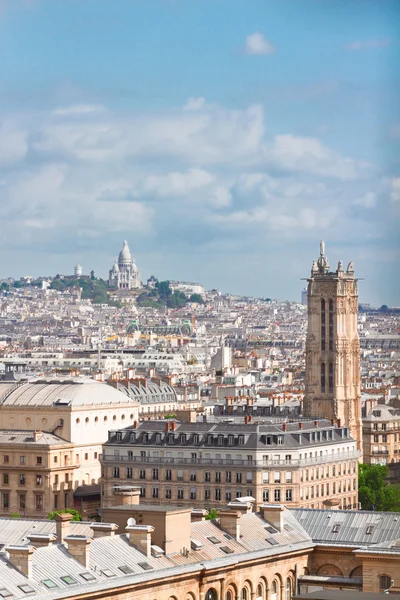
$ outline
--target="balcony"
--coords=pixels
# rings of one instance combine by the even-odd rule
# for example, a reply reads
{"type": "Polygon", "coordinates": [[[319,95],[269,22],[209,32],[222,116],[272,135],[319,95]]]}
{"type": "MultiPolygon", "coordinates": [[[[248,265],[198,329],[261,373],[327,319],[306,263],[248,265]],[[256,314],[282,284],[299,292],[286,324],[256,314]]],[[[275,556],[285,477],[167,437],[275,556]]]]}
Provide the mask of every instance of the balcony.
{"type": "Polygon", "coordinates": [[[286,468],[303,467],[324,464],[337,463],[352,460],[357,460],[360,455],[359,450],[354,452],[344,453],[319,457],[314,457],[305,459],[277,460],[264,461],[262,460],[248,460],[204,458],[184,458],[136,456],[131,457],[100,454],[99,458],[101,463],[124,464],[135,463],[139,464],[160,465],[182,465],[221,466],[250,467],[260,470],[276,470],[276,467],[286,468]]]}
{"type": "Polygon", "coordinates": [[[387,450],[374,450],[370,453],[373,455],[388,455],[389,453],[389,451],[387,450]]]}

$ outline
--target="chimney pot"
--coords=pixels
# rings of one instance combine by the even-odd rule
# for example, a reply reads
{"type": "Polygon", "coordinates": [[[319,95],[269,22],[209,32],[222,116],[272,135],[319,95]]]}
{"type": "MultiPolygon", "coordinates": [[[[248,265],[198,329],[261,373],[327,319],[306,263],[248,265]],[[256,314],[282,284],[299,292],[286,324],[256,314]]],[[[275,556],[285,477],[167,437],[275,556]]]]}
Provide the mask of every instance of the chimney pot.
{"type": "Polygon", "coordinates": [[[301,421],[299,424],[299,429],[301,430],[303,428],[303,424],[301,421]]]}
{"type": "Polygon", "coordinates": [[[282,426],[282,430],[285,432],[286,432],[287,426],[285,421],[282,426]]]}
{"type": "Polygon", "coordinates": [[[331,421],[331,425],[334,425],[335,423],[335,419],[332,418],[331,421]]]}
{"type": "Polygon", "coordinates": [[[24,546],[12,545],[5,548],[5,550],[9,553],[10,557],[10,561],[12,565],[22,573],[29,579],[32,578],[32,560],[35,549],[33,546],[24,546]]]}
{"type": "Polygon", "coordinates": [[[138,422],[136,421],[134,421],[133,426],[133,427],[135,430],[138,426],[138,422]]]}
{"type": "Polygon", "coordinates": [[[337,425],[340,429],[341,425],[341,420],[339,417],[337,420],[337,425]]]}
{"type": "Polygon", "coordinates": [[[249,421],[249,418],[246,414],[245,419],[245,424],[247,425],[249,421]]]}
{"type": "Polygon", "coordinates": [[[63,543],[66,536],[68,536],[70,527],[70,522],[73,518],[71,514],[67,513],[61,513],[55,516],[56,526],[56,535],[59,543],[63,543]]]}
{"type": "Polygon", "coordinates": [[[171,431],[175,431],[176,429],[176,423],[177,422],[173,421],[171,423],[171,431]]]}
{"type": "Polygon", "coordinates": [[[168,432],[169,432],[170,426],[170,424],[168,420],[167,420],[165,424],[165,431],[168,432]]]}
{"type": "Polygon", "coordinates": [[[315,420],[314,422],[314,426],[317,427],[318,427],[318,420],[315,420]]]}

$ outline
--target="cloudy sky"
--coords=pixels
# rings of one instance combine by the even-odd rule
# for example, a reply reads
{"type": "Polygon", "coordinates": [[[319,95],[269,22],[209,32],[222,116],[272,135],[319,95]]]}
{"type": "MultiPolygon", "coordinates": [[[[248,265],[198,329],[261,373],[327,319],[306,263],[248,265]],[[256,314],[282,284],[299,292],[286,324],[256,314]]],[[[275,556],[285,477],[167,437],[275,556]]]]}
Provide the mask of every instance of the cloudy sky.
{"type": "Polygon", "coordinates": [[[144,276],[195,281],[233,293],[297,299],[323,237],[331,264],[355,260],[362,302],[400,304],[399,263],[400,161],[400,0],[0,0],[0,277],[70,273],[77,262],[105,277],[126,238],[144,276]]]}

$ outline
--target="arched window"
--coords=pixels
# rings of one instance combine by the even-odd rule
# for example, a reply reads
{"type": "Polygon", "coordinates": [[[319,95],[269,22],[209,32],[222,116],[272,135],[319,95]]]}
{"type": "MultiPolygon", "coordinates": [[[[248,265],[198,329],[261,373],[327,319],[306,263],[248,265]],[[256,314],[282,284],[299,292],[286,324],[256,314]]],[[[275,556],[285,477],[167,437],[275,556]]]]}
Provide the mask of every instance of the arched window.
{"type": "Polygon", "coordinates": [[[271,589],[271,600],[278,600],[277,590],[278,590],[277,582],[275,580],[272,582],[271,589]]]}
{"type": "Polygon", "coordinates": [[[210,588],[207,592],[205,596],[205,600],[218,600],[218,596],[216,591],[214,588],[210,588]]]}
{"type": "Polygon", "coordinates": [[[226,593],[225,598],[225,600],[233,600],[232,592],[229,589],[226,593]]]}
{"type": "Polygon", "coordinates": [[[379,576],[379,591],[382,592],[389,590],[392,585],[392,580],[390,576],[384,575],[383,576],[379,576]]]}
{"type": "Polygon", "coordinates": [[[326,347],[326,317],[325,300],[321,298],[321,351],[325,351],[326,347]]]}
{"type": "Polygon", "coordinates": [[[292,596],[291,583],[290,577],[286,579],[285,592],[285,600],[291,600],[292,596]]]}
{"type": "Polygon", "coordinates": [[[262,600],[264,596],[263,591],[263,586],[260,582],[257,586],[257,596],[256,600],[262,600]]]}
{"type": "Polygon", "coordinates": [[[333,393],[334,382],[333,371],[333,364],[331,361],[329,364],[329,393],[333,393]]]}
{"type": "Polygon", "coordinates": [[[321,372],[320,376],[321,392],[325,394],[326,388],[325,367],[325,363],[323,361],[321,364],[321,372]]]}
{"type": "Polygon", "coordinates": [[[246,587],[243,587],[242,590],[241,596],[241,600],[248,600],[248,591],[246,587]]]}
{"type": "Polygon", "coordinates": [[[333,351],[333,343],[334,335],[333,328],[334,320],[333,322],[334,317],[333,308],[333,302],[330,298],[329,303],[329,351],[333,351]]]}

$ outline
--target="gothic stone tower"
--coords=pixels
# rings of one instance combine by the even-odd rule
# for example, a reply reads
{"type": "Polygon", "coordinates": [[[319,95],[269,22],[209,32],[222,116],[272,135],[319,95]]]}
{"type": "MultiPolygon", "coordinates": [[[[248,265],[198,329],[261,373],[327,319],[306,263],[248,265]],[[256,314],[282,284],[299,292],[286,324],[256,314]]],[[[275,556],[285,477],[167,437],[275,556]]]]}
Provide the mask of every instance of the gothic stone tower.
{"type": "Polygon", "coordinates": [[[362,430],[361,411],[359,341],[357,326],[358,304],[358,291],[353,262],[349,263],[346,272],[340,260],[336,272],[331,272],[324,248],[324,242],[321,240],[319,260],[312,263],[311,276],[308,280],[308,330],[306,344],[306,377],[304,407],[305,416],[340,420],[343,426],[349,426],[353,439],[357,440],[357,447],[362,452],[362,430]]]}

